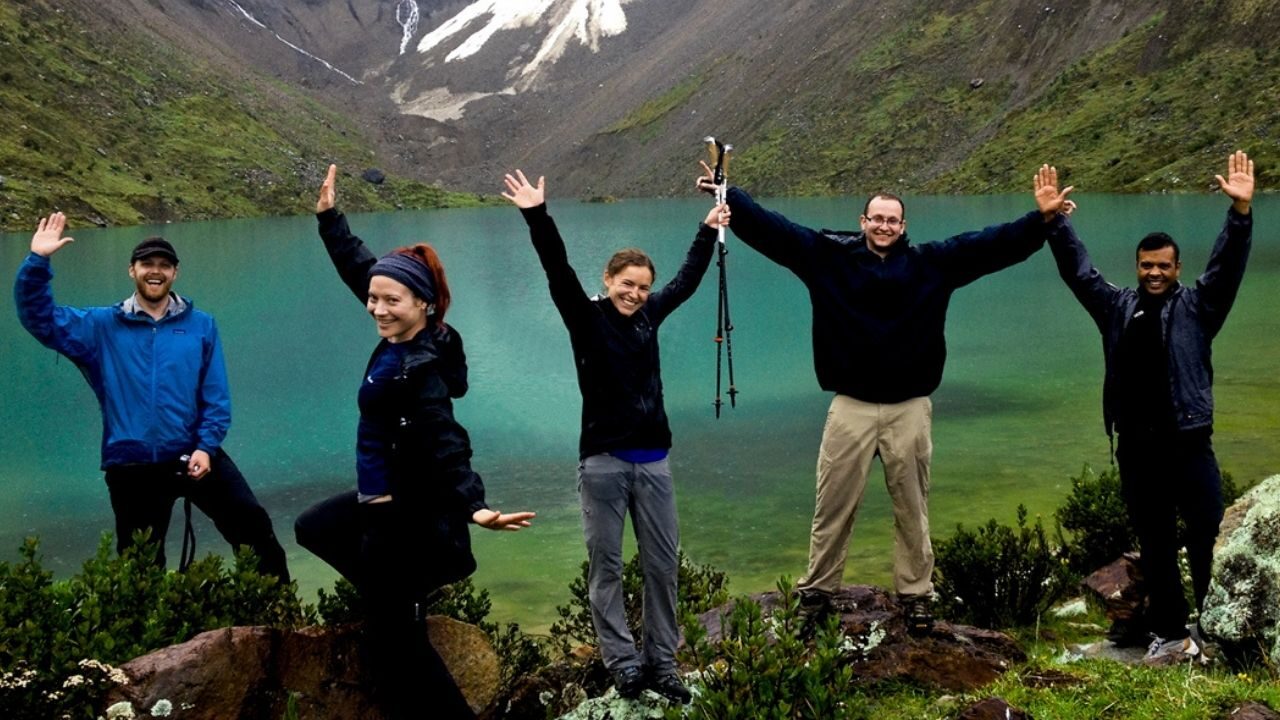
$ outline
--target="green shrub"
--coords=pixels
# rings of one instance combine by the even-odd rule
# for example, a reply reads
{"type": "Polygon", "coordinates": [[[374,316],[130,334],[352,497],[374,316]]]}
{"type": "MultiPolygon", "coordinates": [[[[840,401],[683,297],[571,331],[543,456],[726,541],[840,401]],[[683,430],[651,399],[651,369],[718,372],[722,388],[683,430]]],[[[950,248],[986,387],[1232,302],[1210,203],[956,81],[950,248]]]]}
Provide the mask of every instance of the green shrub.
{"type": "MultiPolygon", "coordinates": [[[[737,599],[723,625],[723,635],[718,643],[710,643],[706,631],[693,612],[685,612],[682,621],[686,644],[681,659],[699,672],[698,691],[686,717],[699,718],[770,720],[852,718],[858,705],[851,687],[853,672],[848,660],[862,648],[848,639],[840,629],[838,614],[831,614],[813,636],[811,645],[805,641],[802,621],[798,612],[799,599],[789,579],[779,580],[780,602],[767,619],[757,603],[746,597],[737,599]]],[[[667,718],[683,717],[678,707],[668,711],[667,718]]]]}
{"type": "Polygon", "coordinates": [[[1038,518],[1033,527],[1027,527],[1027,509],[1020,505],[1017,509],[1017,528],[998,524],[994,519],[972,533],[959,524],[954,537],[936,544],[934,580],[942,611],[951,619],[989,628],[1010,628],[1032,624],[1069,586],[1069,572],[1054,548],[1048,543],[1042,523],[1038,518]]]}
{"type": "Polygon", "coordinates": [[[1137,547],[1136,536],[1129,523],[1126,507],[1121,494],[1119,473],[1114,465],[1097,474],[1086,464],[1079,475],[1072,478],[1072,489],[1064,504],[1055,511],[1059,539],[1068,567],[1079,576],[1084,576],[1116,560],[1124,553],[1137,547]],[[1063,529],[1070,534],[1064,536],[1063,529]]]}
{"type": "MultiPolygon", "coordinates": [[[[687,613],[699,614],[727,602],[727,575],[709,565],[695,565],[680,551],[679,556],[677,612],[680,617],[687,613]]],[[[584,561],[581,566],[581,574],[570,583],[570,600],[568,605],[557,606],[556,610],[560,619],[554,622],[550,630],[552,641],[561,651],[567,653],[573,645],[595,644],[596,636],[591,616],[588,583],[589,562],[584,561]]],[[[623,593],[627,626],[639,645],[643,642],[642,613],[643,574],[638,552],[623,567],[623,593]]]]}
{"type": "Polygon", "coordinates": [[[37,540],[29,537],[20,550],[21,560],[15,564],[0,562],[0,705],[6,709],[6,718],[93,718],[92,712],[111,685],[123,676],[109,664],[126,661],[155,649],[182,642],[205,630],[232,625],[265,625],[293,627],[314,622],[314,611],[299,602],[294,583],[282,584],[276,577],[257,574],[257,560],[248,550],[237,554],[234,564],[228,568],[220,557],[211,555],[193,562],[186,573],[170,573],[154,564],[156,545],[144,542],[116,557],[109,533],[103,537],[96,552],[73,578],[55,583],[39,561],[37,540]]]}

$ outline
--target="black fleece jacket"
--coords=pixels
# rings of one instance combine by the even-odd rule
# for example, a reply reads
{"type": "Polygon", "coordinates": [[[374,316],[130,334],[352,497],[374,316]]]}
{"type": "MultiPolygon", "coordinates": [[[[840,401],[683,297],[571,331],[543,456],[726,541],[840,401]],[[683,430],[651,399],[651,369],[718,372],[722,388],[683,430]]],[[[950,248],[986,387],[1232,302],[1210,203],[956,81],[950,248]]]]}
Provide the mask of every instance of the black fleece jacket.
{"type": "Polygon", "coordinates": [[[808,287],[813,309],[812,338],[816,374],[821,388],[871,403],[895,403],[932,394],[940,384],[946,357],[944,330],[947,309],[953,291],[977,279],[1026,259],[1043,245],[1056,220],[1047,224],[1039,212],[1031,212],[1016,221],[913,246],[904,232],[883,259],[866,247],[864,234],[809,229],[759,206],[745,191],[733,186],[726,195],[734,218],[730,227],[743,242],[792,272],[808,287]]]}
{"type": "Polygon", "coordinates": [[[666,449],[671,447],[671,434],[664,406],[660,368],[658,329],[667,316],[692,296],[709,266],[717,232],[702,223],[680,270],[663,289],[651,293],[646,303],[629,317],[619,313],[607,297],[588,297],[569,261],[562,238],[544,204],[521,211],[530,229],[532,242],[547,275],[551,296],[569,331],[583,401],[581,423],[580,458],[621,449],[666,449]]]}

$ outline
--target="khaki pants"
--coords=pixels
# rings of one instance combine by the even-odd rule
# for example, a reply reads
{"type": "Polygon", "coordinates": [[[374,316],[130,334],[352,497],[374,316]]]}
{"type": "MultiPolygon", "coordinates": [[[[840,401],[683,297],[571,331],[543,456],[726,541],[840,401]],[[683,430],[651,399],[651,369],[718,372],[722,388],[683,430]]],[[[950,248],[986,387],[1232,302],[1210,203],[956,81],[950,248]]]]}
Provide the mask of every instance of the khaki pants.
{"type": "Polygon", "coordinates": [[[798,586],[803,590],[834,592],[840,586],[854,520],[863,495],[874,456],[879,455],[884,465],[886,486],[893,502],[895,533],[894,570],[895,591],[906,596],[932,594],[931,578],[934,561],[930,540],[927,505],[932,448],[931,437],[932,402],[925,396],[894,404],[867,403],[844,395],[835,395],[829,410],[817,463],[816,504],[812,527],[808,571],[798,586]]]}

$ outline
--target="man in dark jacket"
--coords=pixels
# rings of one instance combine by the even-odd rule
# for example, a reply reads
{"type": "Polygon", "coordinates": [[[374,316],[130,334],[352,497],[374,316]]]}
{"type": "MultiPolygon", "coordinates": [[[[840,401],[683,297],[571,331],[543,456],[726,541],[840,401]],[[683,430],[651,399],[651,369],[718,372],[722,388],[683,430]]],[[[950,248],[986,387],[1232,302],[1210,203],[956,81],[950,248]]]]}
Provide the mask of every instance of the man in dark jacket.
{"type": "Polygon", "coordinates": [[[1192,650],[1187,623],[1189,615],[1177,561],[1177,519],[1180,513],[1187,527],[1186,543],[1196,605],[1200,609],[1208,588],[1213,546],[1223,512],[1220,472],[1211,445],[1213,417],[1211,343],[1225,321],[1241,284],[1251,243],[1252,219],[1250,207],[1254,186],[1253,163],[1239,150],[1228,158],[1228,177],[1215,176],[1221,188],[1233,201],[1206,268],[1193,287],[1181,286],[1179,248],[1172,238],[1161,232],[1145,236],[1136,247],[1138,289],[1121,288],[1104,281],[1068,222],[1049,242],[1061,276],[1094,320],[1102,335],[1105,360],[1104,419],[1107,434],[1119,434],[1117,453],[1123,496],[1141,548],[1143,572],[1148,592],[1147,628],[1156,638],[1151,647],[1151,657],[1192,650]]]}
{"type": "Polygon", "coordinates": [[[133,544],[134,532],[148,529],[157,548],[156,563],[165,564],[164,542],[174,501],[184,496],[207,514],[230,544],[251,547],[259,557],[261,571],[289,581],[285,556],[266,513],[222,445],[230,423],[230,399],[219,337],[213,318],[170,290],[178,275],[178,258],[171,244],[159,237],[144,239],[132,252],[128,271],[137,288],[131,296],[111,307],[78,308],[54,304],[50,257],[74,239],[62,235],[67,222],[61,212],[42,219],[31,241],[31,251],[19,269],[15,284],[15,298],[20,322],[39,342],[74,361],[98,398],[103,416],[102,464],[116,521],[117,548],[121,552],[133,544]]]}
{"type": "MultiPolygon", "coordinates": [[[[1058,191],[1056,171],[1044,165],[1037,176],[1035,197],[1039,210],[1012,222],[917,246],[908,242],[903,200],[886,192],[870,196],[860,217],[861,233],[810,230],[756,204],[748,194],[735,186],[727,192],[735,234],[748,245],[794,273],[808,287],[813,309],[812,336],[815,368],[821,388],[836,393],[827,416],[818,460],[816,507],[812,526],[808,570],[799,583],[803,607],[812,615],[824,613],[842,577],[852,527],[874,456],[881,456],[895,517],[894,586],[904,604],[912,630],[927,631],[931,626],[933,554],[929,536],[927,504],[931,462],[931,394],[940,384],[946,353],[944,333],[945,315],[953,291],[972,281],[1026,259],[1044,243],[1071,188],[1058,191]]],[[[713,188],[709,169],[697,186],[709,193],[713,188]]]]}

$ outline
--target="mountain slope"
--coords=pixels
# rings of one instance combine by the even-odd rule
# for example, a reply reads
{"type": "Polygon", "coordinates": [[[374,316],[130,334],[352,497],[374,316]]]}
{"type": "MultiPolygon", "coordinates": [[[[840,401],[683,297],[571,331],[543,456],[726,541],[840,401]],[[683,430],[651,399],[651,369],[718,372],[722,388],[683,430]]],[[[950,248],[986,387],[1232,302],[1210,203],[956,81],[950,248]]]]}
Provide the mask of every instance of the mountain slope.
{"type": "MultiPolygon", "coordinates": [[[[1239,145],[1257,158],[1261,187],[1270,186],[1280,138],[1280,5],[1261,0],[795,0],[114,0],[62,2],[26,0],[0,9],[0,131],[0,195],[9,225],[35,208],[79,198],[78,212],[110,220],[294,212],[307,201],[328,156],[352,171],[374,164],[399,177],[481,193],[496,193],[502,172],[517,167],[548,176],[553,196],[644,196],[688,193],[705,134],[734,143],[733,181],[765,195],[859,193],[882,187],[908,192],[1021,192],[1035,166],[1052,161],[1083,191],[1204,190],[1223,153],[1239,145]]],[[[403,188],[353,183],[371,208],[435,201],[405,197],[403,188]]]]}
{"type": "MultiPolygon", "coordinates": [[[[79,223],[111,224],[307,212],[313,205],[315,191],[329,162],[336,161],[357,175],[379,159],[358,118],[346,117],[288,87],[170,44],[157,34],[138,31],[130,20],[97,5],[29,0],[0,4],[0,204],[3,226],[12,229],[31,229],[40,215],[60,208],[79,223]]],[[[473,195],[452,195],[418,182],[394,177],[380,186],[359,182],[344,183],[344,205],[357,209],[476,203],[473,195]]]]}

